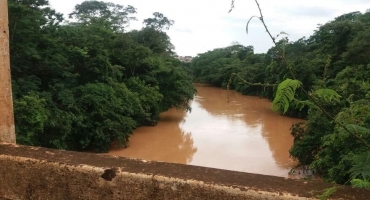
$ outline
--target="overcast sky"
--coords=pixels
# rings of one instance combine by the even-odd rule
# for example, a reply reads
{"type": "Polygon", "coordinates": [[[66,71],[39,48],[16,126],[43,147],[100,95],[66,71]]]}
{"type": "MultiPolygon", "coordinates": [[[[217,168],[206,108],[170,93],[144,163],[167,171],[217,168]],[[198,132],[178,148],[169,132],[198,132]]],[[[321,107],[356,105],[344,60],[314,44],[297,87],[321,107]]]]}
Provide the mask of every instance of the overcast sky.
{"type": "MultiPolygon", "coordinates": [[[[139,21],[133,21],[130,26],[131,29],[141,29],[143,19],[151,17],[153,12],[161,12],[170,19],[174,20],[176,24],[167,32],[171,38],[171,42],[175,45],[177,54],[181,56],[191,55],[192,56],[217,48],[229,46],[234,40],[246,46],[253,45],[256,53],[264,53],[273,45],[265,31],[259,20],[253,19],[249,25],[249,35],[246,34],[245,27],[250,17],[254,15],[260,15],[254,0],[235,0],[235,9],[229,14],[231,0],[103,0],[110,2],[123,5],[131,5],[138,9],[136,16],[139,21]]],[[[365,12],[370,6],[370,0],[259,0],[266,23],[273,35],[276,35],[282,31],[289,33],[289,41],[294,41],[304,36],[309,37],[317,27],[317,24],[324,24],[329,21],[342,14],[355,11],[365,12]]],[[[84,1],[82,0],[49,0],[51,7],[66,15],[72,11],[75,5],[84,1]]]]}

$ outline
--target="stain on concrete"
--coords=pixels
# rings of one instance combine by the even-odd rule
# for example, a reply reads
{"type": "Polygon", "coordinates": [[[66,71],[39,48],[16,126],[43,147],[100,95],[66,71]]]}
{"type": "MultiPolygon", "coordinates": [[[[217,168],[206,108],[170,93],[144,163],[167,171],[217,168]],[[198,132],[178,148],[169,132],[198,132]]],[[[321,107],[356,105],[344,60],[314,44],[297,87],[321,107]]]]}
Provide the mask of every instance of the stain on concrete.
{"type": "Polygon", "coordinates": [[[108,181],[112,181],[113,178],[116,177],[117,168],[113,168],[111,169],[106,169],[102,175],[101,174],[101,178],[102,178],[108,181]]]}

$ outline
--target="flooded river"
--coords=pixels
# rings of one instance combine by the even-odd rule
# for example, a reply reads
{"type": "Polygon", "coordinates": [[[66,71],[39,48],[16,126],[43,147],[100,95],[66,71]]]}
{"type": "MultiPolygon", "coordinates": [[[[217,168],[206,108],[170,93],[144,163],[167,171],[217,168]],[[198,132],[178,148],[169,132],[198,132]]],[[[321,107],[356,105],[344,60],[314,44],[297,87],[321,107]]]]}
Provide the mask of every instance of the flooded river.
{"type": "Polygon", "coordinates": [[[186,112],[173,109],[161,114],[160,122],[155,127],[143,127],[136,129],[130,139],[128,149],[112,149],[108,154],[119,156],[193,165],[253,173],[287,177],[290,170],[296,163],[289,156],[289,150],[292,144],[293,140],[289,130],[290,126],[300,120],[281,116],[270,109],[271,103],[264,99],[257,97],[244,96],[234,91],[230,91],[230,103],[227,102],[227,91],[222,89],[208,86],[196,85],[197,93],[191,104],[192,112],[186,112]]]}

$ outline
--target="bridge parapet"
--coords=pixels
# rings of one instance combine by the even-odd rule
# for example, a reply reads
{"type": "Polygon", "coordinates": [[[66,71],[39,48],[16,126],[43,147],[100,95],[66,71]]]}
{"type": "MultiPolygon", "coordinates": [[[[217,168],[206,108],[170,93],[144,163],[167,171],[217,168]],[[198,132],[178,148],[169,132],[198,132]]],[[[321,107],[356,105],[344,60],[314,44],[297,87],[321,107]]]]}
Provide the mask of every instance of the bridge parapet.
{"type": "MultiPolygon", "coordinates": [[[[293,180],[284,178],[223,170],[202,167],[132,159],[87,153],[64,151],[11,144],[0,144],[0,198],[15,199],[118,199],[148,199],[152,200],[161,199],[167,199],[171,200],[178,199],[220,200],[237,199],[310,199],[327,188],[332,187],[331,184],[314,181],[293,180]]],[[[333,195],[334,199],[368,199],[370,191],[363,189],[354,189],[350,187],[342,187],[333,195]]]]}

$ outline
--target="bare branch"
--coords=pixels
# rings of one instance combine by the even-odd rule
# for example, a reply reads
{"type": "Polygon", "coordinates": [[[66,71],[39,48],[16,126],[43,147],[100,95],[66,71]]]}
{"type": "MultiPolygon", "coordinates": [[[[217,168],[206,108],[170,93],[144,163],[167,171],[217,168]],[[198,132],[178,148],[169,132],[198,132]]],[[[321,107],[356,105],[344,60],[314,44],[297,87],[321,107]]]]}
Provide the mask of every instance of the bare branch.
{"type": "Polygon", "coordinates": [[[246,32],[248,35],[248,29],[249,23],[254,17],[259,18],[258,16],[252,16],[248,21],[248,22],[246,26],[246,32]]]}
{"type": "Polygon", "coordinates": [[[231,7],[228,13],[229,13],[236,7],[234,5],[235,1],[236,0],[232,0],[231,3],[231,7]]]}

